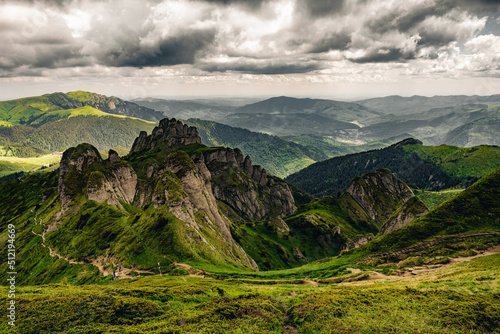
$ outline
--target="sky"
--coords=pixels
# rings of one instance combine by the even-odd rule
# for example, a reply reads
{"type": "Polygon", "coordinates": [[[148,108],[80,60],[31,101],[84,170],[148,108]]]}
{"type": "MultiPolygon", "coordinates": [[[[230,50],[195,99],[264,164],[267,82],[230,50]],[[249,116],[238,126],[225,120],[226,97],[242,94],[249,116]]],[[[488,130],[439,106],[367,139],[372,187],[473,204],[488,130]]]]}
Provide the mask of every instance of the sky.
{"type": "Polygon", "coordinates": [[[44,0],[0,0],[0,100],[32,96],[59,91],[85,90],[130,99],[151,96],[172,98],[234,96],[275,96],[316,97],[349,100],[388,95],[487,95],[500,94],[500,0],[175,0],[44,0]]]}

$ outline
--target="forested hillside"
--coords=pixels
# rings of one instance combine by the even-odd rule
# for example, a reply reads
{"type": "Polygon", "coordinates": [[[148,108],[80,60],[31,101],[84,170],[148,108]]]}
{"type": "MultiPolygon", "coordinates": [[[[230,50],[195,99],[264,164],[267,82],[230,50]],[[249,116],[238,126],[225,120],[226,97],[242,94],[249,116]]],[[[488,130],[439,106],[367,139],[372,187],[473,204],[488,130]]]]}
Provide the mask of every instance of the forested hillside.
{"type": "Polygon", "coordinates": [[[435,147],[422,145],[420,141],[413,139],[408,139],[384,149],[376,150],[334,158],[314,164],[303,170],[290,176],[286,180],[298,187],[316,196],[335,195],[344,191],[347,187],[349,180],[354,177],[379,168],[388,168],[399,178],[413,188],[425,190],[441,190],[455,187],[460,188],[466,187],[493,170],[500,167],[500,148],[495,146],[481,146],[469,148],[465,148],[443,145],[435,147]]]}
{"type": "Polygon", "coordinates": [[[15,148],[7,149],[8,154],[20,157],[33,156],[45,151],[62,151],[81,142],[93,143],[99,150],[118,146],[130,147],[133,140],[140,131],[149,131],[155,124],[142,119],[156,120],[156,116],[161,117],[161,113],[159,114],[153,110],[113,97],[108,97],[90,92],[76,91],[78,92],[48,94],[37,97],[32,97],[0,102],[0,146],[15,148]],[[144,119],[134,118],[127,116],[138,116],[144,119]]]}

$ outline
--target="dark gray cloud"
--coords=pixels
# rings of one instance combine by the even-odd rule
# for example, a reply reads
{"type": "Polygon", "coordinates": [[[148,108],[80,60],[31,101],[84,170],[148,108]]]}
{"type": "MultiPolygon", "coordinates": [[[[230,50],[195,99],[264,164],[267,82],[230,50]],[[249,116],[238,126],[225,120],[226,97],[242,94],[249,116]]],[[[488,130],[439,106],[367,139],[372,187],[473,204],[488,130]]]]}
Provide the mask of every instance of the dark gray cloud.
{"type": "Polygon", "coordinates": [[[227,6],[232,5],[236,5],[245,7],[252,10],[256,10],[261,8],[263,3],[269,1],[267,0],[200,0],[198,1],[212,3],[227,6]]]}
{"type": "Polygon", "coordinates": [[[298,10],[304,11],[313,17],[323,17],[338,13],[340,13],[344,8],[346,4],[346,0],[298,0],[297,5],[298,10]]]}
{"type": "Polygon", "coordinates": [[[60,46],[48,48],[44,46],[35,48],[36,52],[35,58],[31,65],[32,68],[57,68],[66,67],[85,66],[89,66],[93,63],[89,59],[82,56],[78,47],[63,45],[65,46],[60,46]]]}
{"type": "Polygon", "coordinates": [[[381,35],[391,31],[407,32],[418,27],[424,20],[432,16],[438,17],[443,15],[451,9],[444,5],[429,6],[423,3],[410,10],[400,7],[395,8],[387,13],[379,17],[376,17],[367,21],[365,28],[372,33],[381,35]]]}
{"type": "Polygon", "coordinates": [[[351,61],[355,63],[369,63],[392,62],[402,62],[410,60],[416,58],[414,53],[395,48],[383,48],[371,51],[367,54],[361,57],[355,58],[347,58],[351,61]]]}
{"type": "Polygon", "coordinates": [[[141,47],[136,40],[130,43],[119,45],[119,49],[115,49],[109,50],[99,58],[100,63],[108,66],[121,67],[127,66],[136,67],[145,67],[184,64],[195,64],[197,54],[213,43],[215,37],[216,31],[212,29],[208,30],[189,30],[181,31],[175,36],[170,37],[158,41],[156,45],[145,47],[141,47]]]}
{"type": "Polygon", "coordinates": [[[433,30],[435,29],[429,30],[424,28],[418,32],[421,38],[418,42],[418,46],[428,46],[439,47],[447,45],[452,42],[457,40],[457,37],[455,33],[451,31],[441,30],[433,30]]]}
{"type": "MultiPolygon", "coordinates": [[[[0,0],[0,66],[3,75],[10,71],[13,77],[19,73],[35,73],[34,69],[53,69],[77,66],[103,66],[121,71],[131,70],[122,67],[140,68],[169,66],[187,64],[183,69],[195,68],[210,72],[231,72],[257,74],[305,73],[334,68],[333,62],[348,60],[353,63],[393,63],[409,62],[417,57],[430,61],[455,48],[463,48],[466,42],[477,37],[482,26],[481,16],[499,17],[500,0],[433,0],[407,1],[401,0],[388,2],[372,0],[180,0],[112,0],[68,0],[0,0]],[[24,6],[26,10],[12,15],[2,13],[4,3],[9,7],[24,6]]],[[[488,31],[495,33],[500,25],[496,19],[488,21],[488,31]]],[[[450,51],[450,57],[456,57],[456,51],[450,51]]]]}
{"type": "Polygon", "coordinates": [[[312,43],[312,47],[309,49],[309,53],[322,53],[327,52],[333,50],[346,50],[351,42],[351,38],[350,33],[345,32],[343,33],[334,33],[324,37],[321,39],[312,43]]]}
{"type": "Polygon", "coordinates": [[[308,73],[317,70],[321,68],[319,64],[310,62],[311,63],[277,63],[273,61],[268,63],[248,63],[241,62],[230,64],[203,64],[197,67],[208,72],[237,72],[253,74],[263,74],[268,75],[285,74],[308,73]]]}
{"type": "Polygon", "coordinates": [[[454,8],[459,8],[467,11],[474,14],[481,15],[485,15],[493,13],[498,13],[500,10],[500,0],[441,0],[437,2],[441,5],[446,6],[451,9],[454,8]]]}

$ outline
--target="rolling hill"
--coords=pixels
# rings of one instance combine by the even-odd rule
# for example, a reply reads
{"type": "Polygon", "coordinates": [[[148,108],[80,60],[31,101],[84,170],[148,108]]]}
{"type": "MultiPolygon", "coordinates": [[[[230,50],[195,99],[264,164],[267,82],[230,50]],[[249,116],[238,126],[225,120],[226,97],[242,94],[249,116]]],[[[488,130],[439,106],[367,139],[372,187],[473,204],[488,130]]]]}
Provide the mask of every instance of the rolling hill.
{"type": "Polygon", "coordinates": [[[440,96],[426,97],[417,95],[409,97],[404,97],[395,95],[391,96],[355,101],[359,104],[384,114],[405,115],[409,115],[430,110],[430,109],[461,106],[471,104],[486,104],[491,106],[500,104],[500,94],[487,96],[467,96],[463,95],[449,96],[440,96]]]}
{"type": "Polygon", "coordinates": [[[500,167],[500,148],[495,146],[481,146],[469,148],[465,148],[443,145],[435,147],[431,146],[425,146],[419,141],[412,139],[408,139],[383,149],[348,155],[334,158],[314,164],[299,172],[288,176],[286,180],[298,187],[316,196],[335,195],[344,191],[347,187],[349,180],[354,177],[379,168],[387,168],[394,172],[400,179],[415,189],[430,190],[439,190],[451,188],[466,187],[493,170],[500,167]]]}
{"type": "Polygon", "coordinates": [[[114,97],[106,97],[98,94],[80,91],[75,92],[47,94],[42,96],[0,102],[0,145],[12,147],[24,147],[24,150],[9,150],[15,154],[26,156],[27,152],[35,154],[40,151],[61,151],[80,142],[89,142],[100,149],[104,149],[118,146],[130,147],[133,140],[139,132],[152,129],[155,124],[133,116],[137,116],[145,119],[156,120],[157,112],[114,97]]]}

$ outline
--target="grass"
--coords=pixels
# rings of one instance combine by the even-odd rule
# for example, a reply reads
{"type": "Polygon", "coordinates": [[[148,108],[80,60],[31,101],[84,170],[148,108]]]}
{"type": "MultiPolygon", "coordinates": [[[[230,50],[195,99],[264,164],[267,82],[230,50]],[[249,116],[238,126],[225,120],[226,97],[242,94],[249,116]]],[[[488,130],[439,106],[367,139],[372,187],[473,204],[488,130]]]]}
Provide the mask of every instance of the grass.
{"type": "Polygon", "coordinates": [[[465,190],[463,189],[446,189],[448,190],[436,191],[437,192],[429,191],[424,191],[416,190],[415,195],[422,200],[429,210],[433,209],[442,203],[453,198],[465,190]]]}
{"type": "Polygon", "coordinates": [[[406,154],[416,154],[424,160],[441,166],[446,173],[454,177],[463,178],[475,177],[479,178],[489,173],[498,168],[498,163],[500,156],[500,147],[490,146],[485,145],[467,148],[445,145],[435,146],[407,145],[404,148],[406,154]]]}
{"type": "Polygon", "coordinates": [[[0,156],[0,177],[10,174],[20,172],[31,172],[42,169],[45,171],[49,171],[59,167],[60,157],[56,154],[52,154],[39,157],[24,158],[12,157],[8,157],[0,156]]]}
{"type": "MultiPolygon", "coordinates": [[[[390,279],[325,285],[283,284],[265,284],[261,281],[218,280],[186,276],[159,276],[135,279],[128,279],[94,285],[74,286],[65,283],[33,286],[19,286],[16,297],[18,331],[25,333],[55,333],[59,332],[92,333],[280,333],[294,330],[298,333],[476,333],[498,333],[498,324],[500,320],[500,276],[497,269],[500,264],[500,254],[494,254],[447,267],[439,271],[410,278],[390,279]]],[[[0,295],[1,303],[7,302],[6,293],[7,288],[2,286],[0,295]]],[[[0,324],[0,331],[6,331],[8,327],[5,321],[0,324]]]]}

